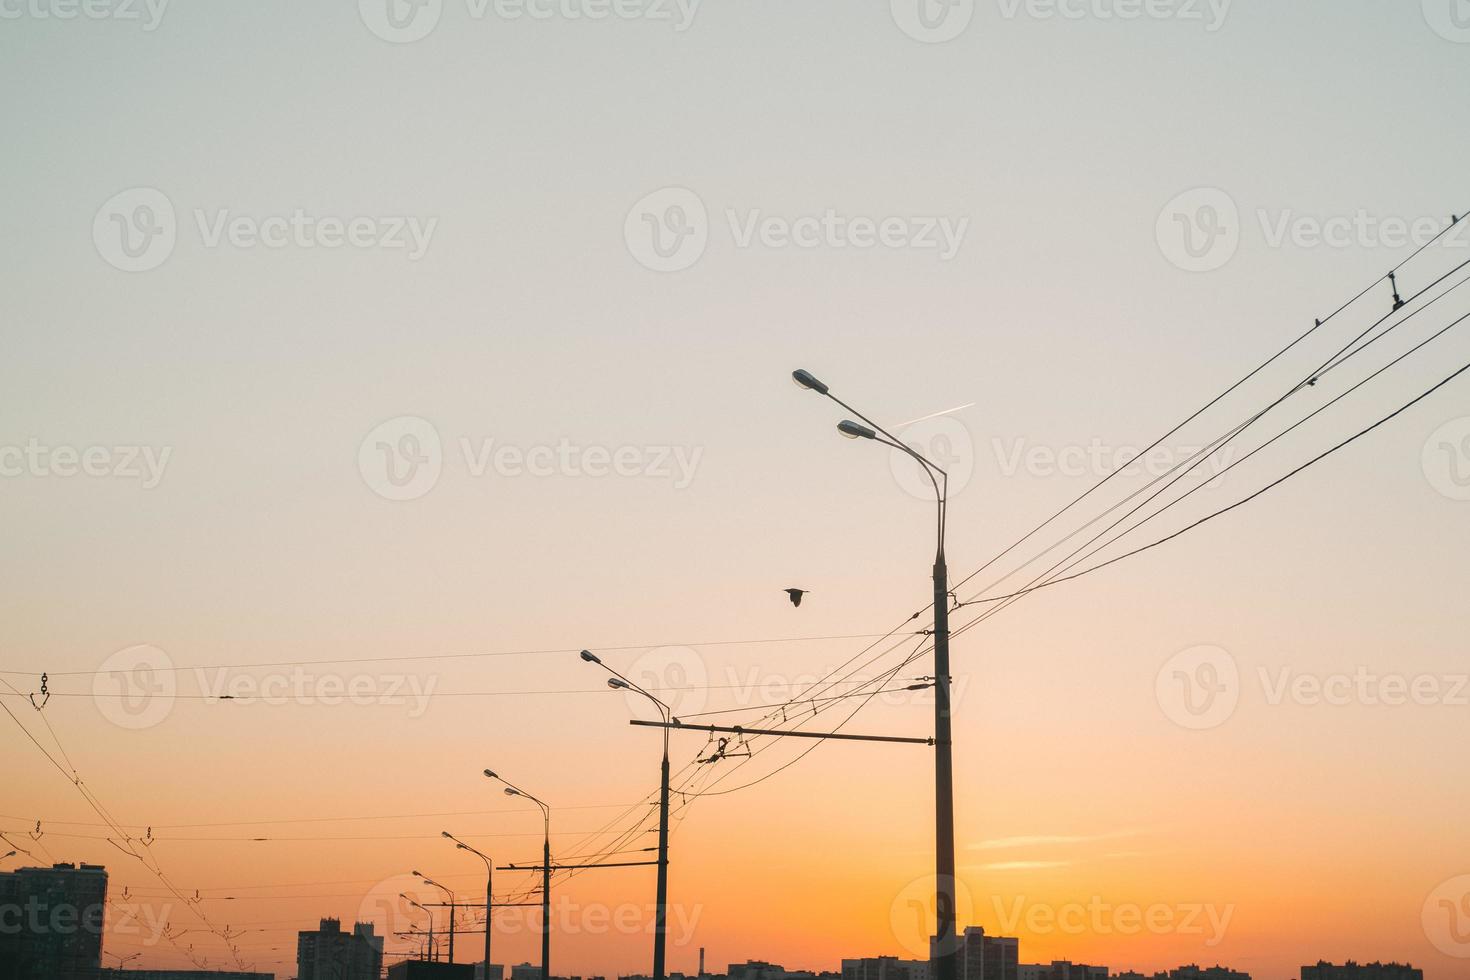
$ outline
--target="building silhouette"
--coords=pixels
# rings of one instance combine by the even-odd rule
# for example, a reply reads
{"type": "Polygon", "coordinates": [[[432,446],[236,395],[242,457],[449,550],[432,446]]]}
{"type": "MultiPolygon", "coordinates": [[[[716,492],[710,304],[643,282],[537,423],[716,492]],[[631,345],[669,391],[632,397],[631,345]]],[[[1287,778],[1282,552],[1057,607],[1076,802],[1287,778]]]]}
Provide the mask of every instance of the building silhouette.
{"type": "Polygon", "coordinates": [[[959,938],[959,980],[1019,980],[1019,948],[1018,939],[1011,937],[992,937],[986,935],[982,926],[969,926],[959,938]]]}
{"type": "Polygon", "coordinates": [[[741,964],[729,964],[727,968],[727,977],[731,980],[789,980],[796,975],[789,971],[783,966],[763,961],[752,960],[741,964]]]}
{"type": "Polygon", "coordinates": [[[729,964],[726,973],[727,980],[842,980],[838,974],[819,973],[803,970],[788,970],[783,966],[762,961],[748,961],[740,964],[729,964]]]}
{"type": "Polygon", "coordinates": [[[1109,969],[1104,966],[1093,966],[1073,963],[1069,961],[1053,961],[1048,965],[1034,964],[1021,964],[1018,969],[1019,980],[1109,980],[1109,969]]]}
{"type": "Polygon", "coordinates": [[[906,960],[891,956],[880,956],[868,958],[846,959],[841,960],[842,980],[930,980],[930,962],[926,960],[906,960]]]}
{"type": "Polygon", "coordinates": [[[373,924],[357,922],[351,933],[342,932],[339,919],[323,918],[317,931],[298,932],[297,980],[379,980],[382,974],[383,938],[375,935],[373,924]]]}
{"type": "Polygon", "coordinates": [[[227,980],[275,980],[275,975],[271,973],[200,970],[175,970],[123,969],[103,968],[100,974],[100,980],[227,980]]]}
{"type": "Polygon", "coordinates": [[[472,980],[476,974],[476,966],[469,964],[457,964],[420,960],[405,960],[389,967],[387,973],[388,980],[472,980]]]}
{"type": "Polygon", "coordinates": [[[1350,960],[1342,965],[1334,965],[1321,960],[1314,966],[1302,966],[1301,971],[1301,980],[1423,980],[1423,971],[1406,964],[1391,963],[1387,964],[1376,962],[1369,964],[1358,964],[1350,960]]]}
{"type": "Polygon", "coordinates": [[[1166,972],[1160,972],[1150,975],[1130,971],[1113,975],[1113,980],[1251,980],[1250,974],[1229,969],[1218,965],[1202,969],[1197,965],[1191,964],[1166,972]]]}
{"type": "Polygon", "coordinates": [[[0,873],[0,978],[7,980],[97,980],[100,968],[108,879],[105,867],[93,865],[56,864],[48,868],[32,867],[0,873]]]}

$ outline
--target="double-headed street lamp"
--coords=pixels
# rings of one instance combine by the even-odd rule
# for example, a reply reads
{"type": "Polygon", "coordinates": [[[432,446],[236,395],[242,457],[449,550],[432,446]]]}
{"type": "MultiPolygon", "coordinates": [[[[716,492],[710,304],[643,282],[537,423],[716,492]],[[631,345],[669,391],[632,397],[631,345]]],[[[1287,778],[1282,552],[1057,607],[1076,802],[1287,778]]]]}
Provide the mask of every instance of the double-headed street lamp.
{"type": "Polygon", "coordinates": [[[935,680],[936,814],[936,941],[933,953],[935,980],[957,980],[957,925],[954,841],[954,822],[948,613],[949,597],[944,547],[947,500],[947,475],[945,471],[831,393],[829,387],[806,370],[796,370],[792,376],[797,385],[827,397],[867,424],[843,420],[837,427],[846,438],[873,440],[905,453],[919,463],[935,488],[937,504],[937,549],[933,567],[935,680]]]}
{"type": "MultiPolygon", "coordinates": [[[[420,949],[417,945],[417,939],[425,937],[426,933],[416,925],[410,925],[407,930],[393,934],[398,937],[412,939],[415,944],[414,948],[416,953],[420,949]]],[[[429,959],[426,951],[422,959],[429,959]]],[[[425,950],[428,950],[426,945],[425,950]]]]}
{"type": "Polygon", "coordinates": [[[455,949],[454,941],[455,933],[455,916],[456,904],[454,894],[452,890],[415,870],[411,873],[426,883],[444,892],[448,899],[449,913],[449,936],[448,959],[450,963],[454,963],[455,949]]]}
{"type": "Polygon", "coordinates": [[[676,721],[669,706],[649,692],[603,662],[588,650],[582,650],[580,656],[584,661],[598,665],[613,675],[608,681],[609,687],[640,694],[654,704],[664,721],[660,798],[660,816],[657,870],[656,925],[653,964],[653,980],[666,980],[667,889],[670,783],[669,738],[672,724],[676,721]]]}
{"type": "Polygon", "coordinates": [[[428,928],[426,948],[426,959],[430,961],[434,960],[433,945],[433,915],[432,911],[408,896],[406,893],[400,893],[400,897],[410,905],[418,908],[425,913],[428,918],[428,928]]]}
{"type": "Polygon", "coordinates": [[[466,851],[480,857],[485,863],[487,871],[485,932],[484,939],[484,980],[489,980],[491,961],[491,918],[493,911],[492,885],[493,881],[493,862],[490,857],[461,841],[448,832],[443,830],[442,836],[455,844],[457,849],[466,851]]]}
{"type": "MultiPolygon", "coordinates": [[[[550,808],[546,803],[508,782],[490,769],[485,769],[483,775],[504,785],[506,795],[522,797],[536,804],[543,812],[545,830],[542,868],[543,872],[542,892],[543,896],[542,953],[541,976],[543,980],[550,980],[549,964],[550,948],[550,880],[552,867],[550,844],[550,808]]],[[[489,913],[487,908],[487,931],[489,913]]]]}

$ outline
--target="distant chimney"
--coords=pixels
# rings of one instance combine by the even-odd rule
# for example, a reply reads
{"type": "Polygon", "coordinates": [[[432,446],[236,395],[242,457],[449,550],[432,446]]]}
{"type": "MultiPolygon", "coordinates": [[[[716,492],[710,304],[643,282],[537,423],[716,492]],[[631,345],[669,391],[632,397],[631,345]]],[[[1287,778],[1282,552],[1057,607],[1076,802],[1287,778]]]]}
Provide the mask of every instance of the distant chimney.
{"type": "Polygon", "coordinates": [[[699,951],[699,966],[698,975],[703,978],[706,974],[705,948],[701,947],[699,951]]]}

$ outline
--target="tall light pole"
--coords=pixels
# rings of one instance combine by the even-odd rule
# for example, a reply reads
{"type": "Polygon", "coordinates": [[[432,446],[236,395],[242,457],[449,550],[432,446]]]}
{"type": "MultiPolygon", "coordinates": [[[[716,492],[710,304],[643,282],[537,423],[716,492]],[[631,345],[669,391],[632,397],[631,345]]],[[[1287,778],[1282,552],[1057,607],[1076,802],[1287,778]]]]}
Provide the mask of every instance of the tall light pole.
{"type": "Polygon", "coordinates": [[[608,682],[610,687],[640,694],[654,704],[666,724],[663,728],[663,751],[661,771],[659,839],[657,867],[656,925],[653,964],[653,980],[666,980],[667,890],[670,787],[669,725],[675,721],[670,707],[646,690],[607,665],[589,651],[584,650],[579,654],[583,660],[601,666],[613,675],[608,682]]]}
{"type": "Polygon", "coordinates": [[[484,939],[484,980],[490,980],[491,954],[491,919],[494,907],[492,894],[493,874],[493,862],[491,858],[478,850],[460,841],[447,831],[443,831],[442,836],[456,844],[457,849],[466,851],[480,857],[485,863],[487,871],[485,932],[484,939]]]}
{"type": "Polygon", "coordinates": [[[831,393],[829,387],[806,370],[796,370],[792,375],[796,385],[823,395],[861,419],[866,425],[844,420],[837,428],[845,437],[875,440],[907,454],[919,463],[935,488],[937,507],[937,548],[933,567],[935,683],[935,745],[936,889],[935,904],[937,923],[933,956],[935,980],[958,980],[958,949],[954,839],[954,821],[949,644],[947,571],[944,548],[947,501],[947,475],[945,471],[831,393]]]}
{"type": "Polygon", "coordinates": [[[549,964],[550,948],[550,880],[552,863],[549,837],[550,831],[550,808],[546,803],[508,782],[490,769],[484,769],[484,776],[504,784],[506,795],[522,797],[536,804],[543,812],[545,830],[542,868],[543,872],[542,892],[543,896],[542,949],[542,980],[550,980],[549,964]]]}
{"type": "Polygon", "coordinates": [[[426,959],[430,961],[434,960],[433,945],[433,913],[427,908],[408,896],[406,893],[400,893],[400,898],[404,899],[410,905],[420,909],[425,912],[428,919],[428,928],[426,948],[426,959]]]}
{"type": "Polygon", "coordinates": [[[455,933],[455,910],[456,906],[454,893],[448,888],[415,870],[411,874],[432,886],[444,892],[448,899],[449,909],[449,937],[448,960],[452,965],[454,961],[455,951],[454,941],[455,933]]]}
{"type": "MultiPolygon", "coordinates": [[[[410,925],[407,930],[396,935],[404,937],[416,939],[419,937],[423,937],[427,934],[416,925],[410,925]]],[[[427,946],[423,948],[427,951],[422,956],[423,959],[428,960],[427,946]]],[[[415,943],[414,950],[417,952],[420,948],[415,943]]]]}

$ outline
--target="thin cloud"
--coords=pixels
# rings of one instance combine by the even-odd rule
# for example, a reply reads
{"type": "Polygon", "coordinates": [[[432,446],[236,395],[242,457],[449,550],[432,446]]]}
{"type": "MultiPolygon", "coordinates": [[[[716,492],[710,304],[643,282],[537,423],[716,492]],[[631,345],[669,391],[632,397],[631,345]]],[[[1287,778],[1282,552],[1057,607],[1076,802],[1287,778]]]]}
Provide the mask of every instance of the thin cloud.
{"type": "Polygon", "coordinates": [[[1010,849],[1026,847],[1074,845],[1104,841],[1137,836],[1144,832],[1140,830],[1122,830],[1103,834],[1089,835],[1031,835],[992,839],[969,845],[970,850],[989,850],[1010,849]]]}
{"type": "Polygon", "coordinates": [[[900,429],[917,424],[921,422],[957,413],[975,406],[978,403],[973,402],[927,415],[900,424],[894,427],[900,429]]]}
{"type": "Polygon", "coordinates": [[[1123,851],[1113,852],[1103,855],[1102,858],[1106,860],[1126,860],[1154,856],[1163,852],[1157,851],[1148,851],[1132,850],[1130,851],[1123,851]]]}

